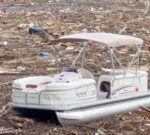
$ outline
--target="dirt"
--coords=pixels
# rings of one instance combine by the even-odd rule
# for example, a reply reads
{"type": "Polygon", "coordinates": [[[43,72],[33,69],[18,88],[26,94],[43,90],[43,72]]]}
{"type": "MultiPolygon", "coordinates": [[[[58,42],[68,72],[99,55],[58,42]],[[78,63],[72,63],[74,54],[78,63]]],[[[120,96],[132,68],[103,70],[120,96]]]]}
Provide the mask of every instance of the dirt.
{"type": "MultiPolygon", "coordinates": [[[[52,38],[56,38],[64,34],[80,32],[86,29],[93,32],[109,32],[118,33],[136,36],[144,40],[144,44],[142,48],[143,51],[141,59],[141,67],[150,72],[150,24],[149,26],[150,18],[150,11],[149,0],[145,1],[141,0],[117,0],[113,1],[107,0],[103,1],[93,0],[83,0],[79,1],[73,0],[28,0],[1,0],[0,3],[0,66],[10,71],[14,70],[18,72],[8,73],[10,74],[4,73],[0,75],[0,134],[28,134],[35,135],[39,134],[46,135],[56,135],[60,134],[65,135],[101,135],[134,135],[138,134],[145,135],[149,134],[150,130],[150,112],[142,110],[116,115],[83,125],[69,126],[63,127],[54,123],[47,118],[46,119],[35,117],[31,117],[21,116],[12,111],[10,108],[12,85],[13,80],[27,76],[48,74],[52,73],[51,67],[56,68],[56,65],[51,63],[51,59],[54,59],[53,53],[52,44],[43,37],[36,35],[30,35],[28,32],[29,24],[33,23],[37,23],[47,29],[52,38]],[[45,51],[49,53],[48,58],[43,58],[38,56],[39,51],[45,51]]],[[[106,67],[110,64],[108,55],[105,50],[107,48],[88,48],[88,53],[86,54],[87,60],[85,63],[86,68],[95,73],[103,66],[106,67]]],[[[66,47],[71,45],[69,44],[65,44],[61,46],[56,46],[60,54],[61,58],[58,64],[61,65],[69,65],[81,48],[76,42],[75,44],[76,49],[70,52],[66,51],[66,47]]],[[[125,60],[121,55],[119,58],[122,62],[126,61],[127,53],[124,56],[125,60]]]]}

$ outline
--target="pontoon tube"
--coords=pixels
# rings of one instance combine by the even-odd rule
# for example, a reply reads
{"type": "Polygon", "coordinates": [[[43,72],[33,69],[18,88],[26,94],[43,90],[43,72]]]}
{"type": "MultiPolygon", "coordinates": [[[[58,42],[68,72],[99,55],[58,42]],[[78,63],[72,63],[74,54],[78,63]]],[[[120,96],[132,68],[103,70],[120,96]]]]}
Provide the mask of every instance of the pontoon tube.
{"type": "Polygon", "coordinates": [[[83,108],[75,110],[60,112],[56,112],[56,114],[60,123],[63,125],[68,125],[79,124],[92,121],[93,120],[97,120],[104,117],[116,114],[123,112],[131,111],[137,109],[142,106],[150,106],[150,96],[149,94],[145,96],[132,99],[128,99],[128,100],[112,102],[104,104],[100,104],[96,106],[83,108]]]}

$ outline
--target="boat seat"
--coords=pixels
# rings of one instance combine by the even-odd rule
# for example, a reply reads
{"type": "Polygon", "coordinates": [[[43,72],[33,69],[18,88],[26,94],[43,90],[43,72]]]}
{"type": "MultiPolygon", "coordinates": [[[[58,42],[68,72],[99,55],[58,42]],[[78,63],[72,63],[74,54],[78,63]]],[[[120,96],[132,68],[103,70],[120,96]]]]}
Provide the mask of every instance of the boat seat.
{"type": "Polygon", "coordinates": [[[91,72],[83,68],[79,68],[77,71],[81,76],[83,78],[88,78],[95,79],[95,78],[91,72]]]}

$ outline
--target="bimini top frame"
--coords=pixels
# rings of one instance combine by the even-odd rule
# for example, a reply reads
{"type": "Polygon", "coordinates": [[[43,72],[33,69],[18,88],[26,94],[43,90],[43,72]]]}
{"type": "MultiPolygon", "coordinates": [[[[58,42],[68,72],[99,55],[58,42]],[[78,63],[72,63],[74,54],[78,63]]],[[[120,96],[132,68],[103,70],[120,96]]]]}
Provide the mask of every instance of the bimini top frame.
{"type": "MultiPolygon", "coordinates": [[[[100,33],[80,33],[74,34],[63,36],[55,40],[52,40],[51,43],[68,42],[74,42],[81,41],[85,42],[90,41],[98,42],[99,44],[97,45],[103,45],[107,47],[108,47],[111,58],[113,71],[114,71],[115,67],[114,64],[114,60],[116,60],[120,66],[122,68],[126,70],[126,69],[131,67],[132,65],[132,64],[136,63],[138,69],[139,61],[139,54],[141,49],[142,43],[143,45],[143,40],[136,37],[124,35],[108,33],[103,33],[104,32],[100,33]],[[114,53],[114,48],[119,47],[121,46],[132,46],[137,48],[137,51],[134,57],[130,63],[129,63],[127,68],[124,68],[121,63],[116,57],[114,53]]],[[[86,44],[85,45],[81,50],[78,55],[74,62],[73,61],[73,65],[80,56],[82,54],[83,54],[82,61],[84,58],[84,51],[86,47],[86,44]]]]}

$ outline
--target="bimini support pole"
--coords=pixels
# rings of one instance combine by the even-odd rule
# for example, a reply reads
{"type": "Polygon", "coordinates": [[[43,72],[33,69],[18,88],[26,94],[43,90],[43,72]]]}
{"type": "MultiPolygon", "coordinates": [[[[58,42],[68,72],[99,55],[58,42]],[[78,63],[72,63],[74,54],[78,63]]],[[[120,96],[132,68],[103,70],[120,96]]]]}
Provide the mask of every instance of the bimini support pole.
{"type": "Polygon", "coordinates": [[[81,49],[74,61],[73,61],[71,66],[74,66],[76,62],[81,55],[84,55],[82,57],[81,68],[83,68],[84,62],[85,50],[87,46],[87,42],[85,42],[83,47],[81,49]]]}
{"type": "Polygon", "coordinates": [[[137,61],[136,70],[136,74],[137,76],[137,71],[139,67],[140,55],[141,49],[141,45],[138,49],[137,61]]]}
{"type": "Polygon", "coordinates": [[[138,48],[138,49],[134,57],[130,63],[129,62],[128,68],[129,70],[131,66],[135,63],[136,63],[136,76],[138,72],[137,71],[138,67],[139,69],[139,59],[141,50],[141,46],[139,47],[138,48]]]}
{"type": "Polygon", "coordinates": [[[75,59],[72,63],[71,67],[72,66],[74,66],[76,62],[81,55],[84,49],[85,48],[81,48],[80,52],[79,53],[75,59]]]}
{"type": "Polygon", "coordinates": [[[114,61],[113,52],[114,48],[109,48],[110,50],[111,64],[112,62],[113,74],[115,78],[115,71],[114,73],[115,68],[114,61]]]}
{"type": "Polygon", "coordinates": [[[86,42],[84,42],[83,50],[83,54],[82,59],[81,68],[83,68],[84,64],[85,53],[85,49],[86,49],[88,43],[86,42]]]}
{"type": "Polygon", "coordinates": [[[139,54],[139,48],[131,62],[129,63],[128,68],[130,68],[134,63],[139,54]]]}
{"type": "Polygon", "coordinates": [[[126,74],[126,69],[119,60],[116,56],[114,52],[113,51],[113,56],[116,61],[123,70],[124,68],[124,77],[126,74]]]}

